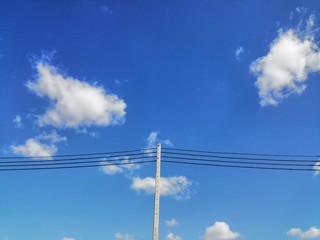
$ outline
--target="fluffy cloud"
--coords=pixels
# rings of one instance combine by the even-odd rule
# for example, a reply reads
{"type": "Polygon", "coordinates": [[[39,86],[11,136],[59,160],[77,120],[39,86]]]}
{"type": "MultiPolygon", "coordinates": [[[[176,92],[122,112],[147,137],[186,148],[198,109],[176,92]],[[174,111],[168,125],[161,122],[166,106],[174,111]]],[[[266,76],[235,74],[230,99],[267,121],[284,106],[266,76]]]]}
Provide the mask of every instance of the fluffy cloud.
{"type": "Polygon", "coordinates": [[[115,95],[107,94],[103,88],[89,84],[73,78],[60,74],[56,68],[50,65],[39,62],[36,66],[38,74],[36,81],[28,81],[26,84],[27,88],[36,94],[41,97],[48,97],[51,102],[51,105],[44,114],[39,116],[38,121],[38,125],[41,126],[51,125],[55,127],[64,128],[75,128],[95,125],[98,126],[105,126],[119,124],[124,122],[126,111],[125,113],[126,103],[115,95]]]}
{"type": "Polygon", "coordinates": [[[174,234],[170,232],[170,233],[167,234],[166,239],[169,240],[182,240],[182,238],[178,235],[174,235],[174,234]]]}
{"type": "Polygon", "coordinates": [[[229,226],[229,225],[224,222],[215,222],[213,225],[205,229],[204,240],[232,240],[237,238],[241,235],[240,234],[236,232],[232,232],[229,226]]]}
{"type": "Polygon", "coordinates": [[[319,72],[320,70],[320,52],[315,40],[312,32],[312,28],[314,24],[314,16],[312,15],[307,22],[307,26],[305,31],[290,29],[286,32],[280,31],[278,37],[271,43],[269,51],[267,55],[257,59],[250,66],[250,71],[257,76],[256,86],[259,90],[260,102],[261,106],[271,105],[275,106],[283,99],[293,94],[300,94],[306,89],[306,81],[310,73],[319,72]]]}
{"type": "Polygon", "coordinates": [[[126,233],[125,234],[117,233],[114,235],[114,239],[117,240],[134,240],[134,237],[133,236],[126,233]]]}
{"type": "Polygon", "coordinates": [[[51,133],[47,133],[45,132],[33,138],[28,138],[30,139],[26,140],[25,144],[19,145],[12,145],[11,148],[12,152],[16,154],[28,157],[50,156],[54,155],[57,151],[58,149],[56,145],[57,143],[62,142],[67,142],[67,138],[59,135],[56,131],[52,131],[51,133]]]}
{"type": "MultiPolygon", "coordinates": [[[[173,196],[176,200],[182,199],[186,199],[190,198],[190,192],[189,188],[192,183],[186,177],[182,176],[177,176],[179,177],[161,177],[160,182],[160,194],[163,196],[173,196]]],[[[150,177],[143,178],[143,179],[139,177],[134,177],[133,179],[132,177],[132,182],[131,189],[135,190],[139,192],[143,192],[147,194],[152,194],[154,193],[155,185],[155,179],[150,177]]]]}
{"type": "Polygon", "coordinates": [[[168,227],[175,227],[178,223],[175,218],[170,219],[172,220],[166,220],[165,222],[168,227]]]}
{"type": "Polygon", "coordinates": [[[287,234],[289,236],[295,237],[303,239],[314,238],[320,238],[320,229],[314,226],[312,227],[310,227],[308,231],[302,232],[303,231],[299,228],[293,228],[288,231],[287,234]]]}
{"type": "Polygon", "coordinates": [[[20,115],[16,115],[16,116],[13,120],[13,122],[16,128],[23,128],[23,126],[22,119],[20,115]]]}
{"type": "Polygon", "coordinates": [[[16,154],[28,157],[50,156],[54,155],[57,151],[57,147],[55,145],[51,144],[45,144],[40,142],[36,139],[32,138],[30,138],[22,145],[13,145],[11,146],[11,150],[16,154]]]}
{"type": "Polygon", "coordinates": [[[161,143],[169,147],[172,147],[173,145],[171,141],[169,139],[165,140],[160,140],[158,137],[158,135],[161,133],[158,131],[152,131],[149,135],[147,139],[147,148],[152,148],[156,147],[157,143],[161,143]]]}

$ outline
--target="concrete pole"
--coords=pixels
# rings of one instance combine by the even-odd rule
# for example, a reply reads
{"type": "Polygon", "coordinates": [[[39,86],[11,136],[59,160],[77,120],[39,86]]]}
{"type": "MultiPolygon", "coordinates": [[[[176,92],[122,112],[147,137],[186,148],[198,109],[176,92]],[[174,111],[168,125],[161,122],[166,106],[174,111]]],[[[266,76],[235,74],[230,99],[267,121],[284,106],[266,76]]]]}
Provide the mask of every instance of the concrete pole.
{"type": "Polygon", "coordinates": [[[156,169],[155,188],[154,207],[154,214],[153,233],[153,240],[158,240],[159,230],[159,216],[160,198],[160,174],[161,156],[161,146],[160,142],[157,146],[157,154],[156,169]]]}

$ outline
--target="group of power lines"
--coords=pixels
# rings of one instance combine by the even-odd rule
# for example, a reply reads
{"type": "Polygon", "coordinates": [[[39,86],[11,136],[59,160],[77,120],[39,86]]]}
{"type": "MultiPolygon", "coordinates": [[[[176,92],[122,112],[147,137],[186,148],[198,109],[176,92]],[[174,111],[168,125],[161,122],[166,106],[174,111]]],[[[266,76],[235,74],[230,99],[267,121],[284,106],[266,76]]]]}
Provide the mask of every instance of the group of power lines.
{"type": "MultiPolygon", "coordinates": [[[[161,153],[161,162],[171,164],[195,165],[199,166],[210,167],[238,168],[245,169],[270,170],[311,171],[316,171],[320,172],[320,155],[299,155],[254,153],[234,152],[226,152],[208,151],[187,149],[171,148],[163,147],[161,153]]],[[[157,152],[155,148],[141,149],[112,152],[89,153],[47,156],[35,156],[21,157],[17,156],[9,157],[0,157],[0,172],[7,171],[47,170],[86,168],[109,166],[120,166],[129,168],[135,165],[154,163],[156,162],[157,152]]]]}
{"type": "Polygon", "coordinates": [[[172,148],[163,148],[162,155],[162,162],[167,163],[179,164],[194,165],[212,167],[221,167],[234,168],[249,169],[272,170],[311,171],[320,171],[320,156],[316,155],[300,155],[278,154],[255,153],[233,152],[226,152],[208,151],[184,149],[172,148]]]}

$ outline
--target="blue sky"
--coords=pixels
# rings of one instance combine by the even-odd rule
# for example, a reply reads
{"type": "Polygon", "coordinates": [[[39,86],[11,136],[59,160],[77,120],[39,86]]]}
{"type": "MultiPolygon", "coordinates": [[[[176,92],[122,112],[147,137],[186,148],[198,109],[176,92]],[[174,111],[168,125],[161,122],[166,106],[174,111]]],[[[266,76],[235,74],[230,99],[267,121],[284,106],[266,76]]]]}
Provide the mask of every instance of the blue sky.
{"type": "MultiPolygon", "coordinates": [[[[1,133],[0,146],[1,156],[32,156],[113,151],[154,147],[159,141],[164,146],[190,149],[286,154],[319,154],[320,136],[319,120],[320,84],[320,4],[316,1],[206,1],[25,1],[0,1],[0,73],[1,133]]],[[[163,183],[167,188],[162,190],[160,222],[160,240],[226,240],[313,239],[320,238],[319,176],[311,172],[280,172],[215,168],[162,164],[163,183]]],[[[150,239],[152,235],[153,207],[152,182],[155,169],[153,164],[140,166],[95,168],[53,171],[0,172],[0,240],[139,240],[150,239]]]]}

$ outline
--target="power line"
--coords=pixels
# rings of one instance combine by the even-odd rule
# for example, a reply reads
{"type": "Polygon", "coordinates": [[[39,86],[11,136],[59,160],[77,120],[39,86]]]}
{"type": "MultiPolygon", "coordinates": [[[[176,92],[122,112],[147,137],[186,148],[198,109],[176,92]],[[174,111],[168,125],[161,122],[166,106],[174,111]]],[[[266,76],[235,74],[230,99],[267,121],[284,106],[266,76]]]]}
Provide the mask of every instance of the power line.
{"type": "MultiPolygon", "coordinates": [[[[155,152],[150,152],[146,153],[134,153],[122,155],[106,155],[91,157],[82,157],[72,158],[54,159],[55,160],[50,159],[32,160],[14,161],[0,161],[0,167],[2,163],[3,164],[7,164],[18,163],[16,164],[23,163],[29,163],[46,162],[50,162],[48,161],[55,162],[62,162],[66,161],[83,160],[98,159],[107,158],[118,158],[125,157],[123,158],[129,157],[128,161],[129,160],[131,156],[136,156],[149,154],[148,155],[154,156],[155,152]]],[[[84,155],[79,155],[82,156],[84,155]]]]}
{"type": "MultiPolygon", "coordinates": [[[[133,164],[136,162],[129,162],[128,160],[127,158],[123,158],[117,159],[119,158],[115,159],[106,159],[90,161],[80,161],[66,162],[60,163],[62,162],[51,162],[47,163],[23,164],[12,164],[0,165],[0,169],[6,167],[24,167],[45,166],[52,166],[71,165],[79,165],[81,164],[98,163],[123,161],[120,163],[133,164]],[[128,162],[122,162],[124,161],[128,161],[128,162]]],[[[155,157],[153,156],[141,156],[139,157],[131,158],[130,161],[140,159],[149,159],[155,157]]]]}
{"type": "MultiPolygon", "coordinates": [[[[300,155],[278,154],[247,153],[241,152],[220,152],[197,150],[174,148],[162,148],[166,150],[162,152],[163,162],[168,163],[184,164],[214,167],[222,167],[252,169],[279,170],[314,171],[320,171],[320,170],[315,168],[319,160],[307,160],[302,158],[314,158],[318,156],[314,155],[300,155]]],[[[10,161],[0,161],[0,171],[40,170],[60,169],[69,168],[83,168],[90,167],[137,164],[140,163],[150,163],[155,161],[147,160],[156,157],[156,148],[148,148],[146,149],[141,149],[120,151],[93,153],[70,154],[49,156],[8,157],[0,157],[0,159],[6,159],[10,161]],[[15,159],[26,159],[24,160],[12,161],[15,159]]]]}
{"type": "Polygon", "coordinates": [[[200,162],[198,161],[207,162],[219,162],[223,163],[242,164],[257,165],[261,165],[280,166],[296,166],[307,167],[314,166],[314,164],[298,164],[280,163],[275,163],[259,162],[255,162],[249,161],[251,162],[245,161],[236,161],[218,160],[209,159],[193,158],[180,157],[168,156],[164,155],[161,157],[166,158],[173,159],[186,160],[200,162]]]}
{"type": "Polygon", "coordinates": [[[314,158],[320,158],[320,155],[311,155],[293,154],[278,154],[262,153],[244,152],[238,152],[220,151],[211,151],[199,150],[189,149],[173,148],[169,148],[163,147],[164,150],[172,150],[186,152],[208,153],[215,154],[237,155],[260,156],[265,156],[284,157],[292,157],[299,158],[297,157],[314,158]]]}
{"type": "Polygon", "coordinates": [[[229,156],[211,155],[198,154],[190,153],[173,152],[169,151],[163,151],[163,153],[175,155],[190,156],[200,157],[209,158],[228,159],[250,160],[261,161],[280,162],[303,162],[314,163],[319,162],[316,160],[306,160],[288,159],[270,158],[259,158],[247,157],[229,156]]]}
{"type": "Polygon", "coordinates": [[[273,170],[292,171],[317,171],[319,172],[320,170],[307,168],[285,168],[281,167],[277,168],[273,167],[267,167],[249,166],[236,165],[220,164],[216,164],[200,163],[190,162],[178,161],[162,160],[162,162],[167,163],[179,164],[194,165],[202,166],[215,167],[222,167],[233,168],[252,169],[269,170],[273,170]]]}
{"type": "MultiPolygon", "coordinates": [[[[112,164],[93,164],[89,165],[71,166],[63,166],[53,167],[49,167],[33,168],[35,167],[29,168],[16,168],[0,169],[0,171],[22,171],[47,170],[67,169],[88,168],[95,167],[108,166],[112,166],[127,165],[134,164],[132,163],[114,163],[112,164]]],[[[133,163],[135,164],[142,164],[155,162],[155,160],[150,160],[148,161],[139,161],[133,163]]]]}
{"type": "Polygon", "coordinates": [[[102,155],[113,154],[128,153],[141,151],[139,152],[145,152],[147,153],[152,150],[153,150],[154,152],[155,148],[141,148],[143,149],[127,150],[121,151],[105,152],[89,153],[71,154],[57,155],[49,156],[51,155],[43,156],[10,156],[8,157],[0,156],[0,159],[34,159],[47,158],[51,158],[68,157],[87,156],[102,155]]]}

